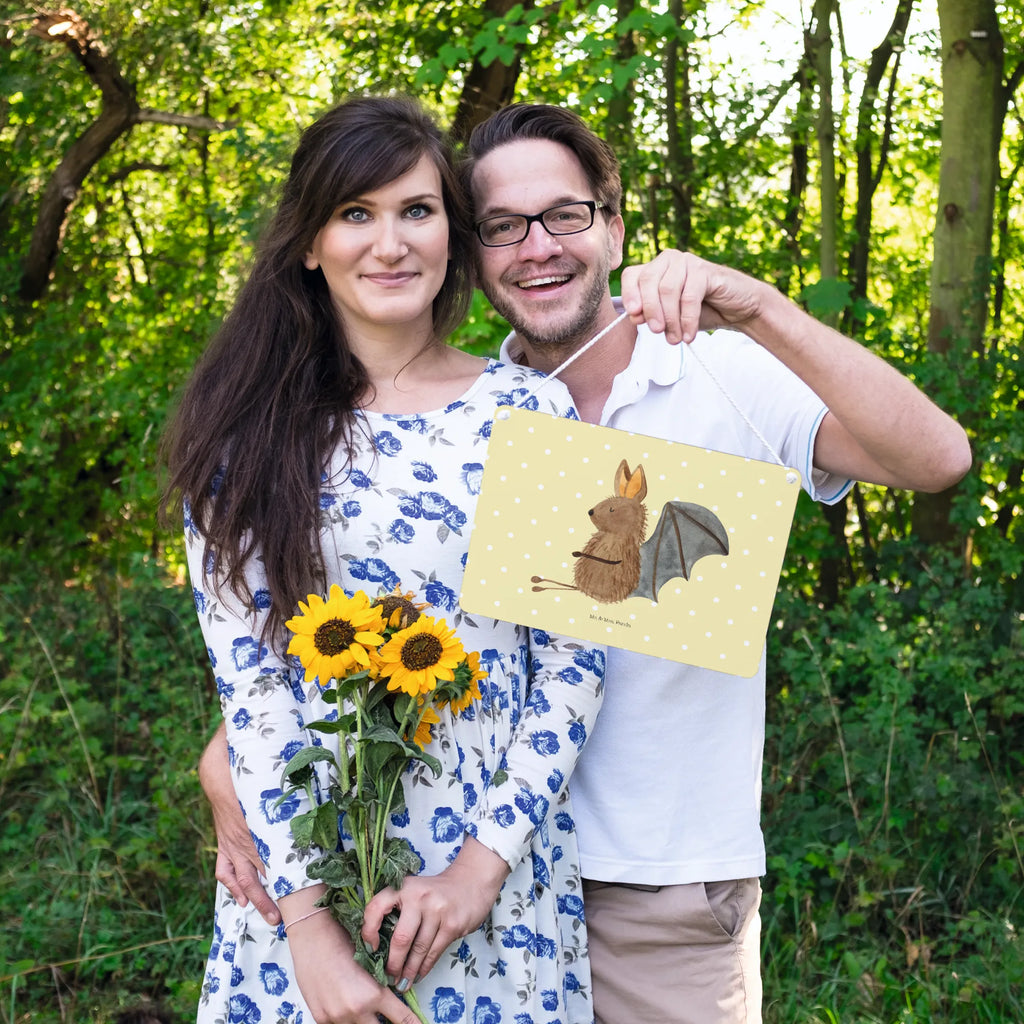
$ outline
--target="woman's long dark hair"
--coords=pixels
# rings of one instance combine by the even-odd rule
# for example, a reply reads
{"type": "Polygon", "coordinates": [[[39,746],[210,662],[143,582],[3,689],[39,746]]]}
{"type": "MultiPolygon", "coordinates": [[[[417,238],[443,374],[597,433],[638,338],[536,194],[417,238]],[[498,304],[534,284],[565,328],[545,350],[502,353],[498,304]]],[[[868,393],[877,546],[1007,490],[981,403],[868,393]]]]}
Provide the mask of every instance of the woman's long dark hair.
{"type": "Polygon", "coordinates": [[[263,640],[272,642],[305,594],[325,588],[325,573],[318,526],[318,493],[322,475],[339,444],[350,454],[355,407],[371,386],[365,369],[351,351],[320,268],[310,272],[302,263],[317,234],[341,203],[385,186],[408,172],[426,155],[438,167],[449,226],[451,254],[447,274],[433,307],[435,340],[439,343],[464,319],[471,296],[471,227],[448,142],[429,115],[413,101],[402,97],[366,97],[350,100],[330,110],[304,131],[293,157],[278,209],[258,246],[254,266],[233,307],[200,360],[164,436],[163,457],[170,474],[162,508],[165,513],[185,502],[206,540],[205,563],[218,588],[226,586],[245,603],[252,600],[244,573],[251,558],[260,557],[272,604],[263,640]]]}

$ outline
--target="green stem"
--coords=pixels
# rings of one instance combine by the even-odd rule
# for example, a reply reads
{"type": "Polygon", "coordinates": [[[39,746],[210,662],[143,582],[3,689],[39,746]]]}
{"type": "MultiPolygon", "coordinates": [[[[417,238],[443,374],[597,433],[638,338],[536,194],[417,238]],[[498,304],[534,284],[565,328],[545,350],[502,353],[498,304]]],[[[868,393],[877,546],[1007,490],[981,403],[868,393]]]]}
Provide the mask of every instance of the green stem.
{"type": "Polygon", "coordinates": [[[410,987],[402,996],[403,999],[422,1024],[430,1024],[429,1020],[424,1014],[415,993],[414,988],[410,987]]]}
{"type": "MultiPolygon", "coordinates": [[[[395,793],[405,769],[404,767],[393,776],[386,800],[383,805],[383,812],[375,823],[374,848],[374,876],[379,861],[383,854],[383,844],[386,837],[387,822],[390,816],[395,793]]],[[[409,735],[414,736],[426,712],[427,704],[418,709],[416,699],[410,698],[405,712],[398,726],[398,734],[403,738],[409,735]]]]}
{"type": "Polygon", "coordinates": [[[359,790],[364,770],[362,751],[362,741],[364,720],[362,692],[354,696],[356,710],[356,737],[354,746],[356,798],[353,802],[350,816],[353,820],[352,834],[360,870],[364,907],[374,894],[367,856],[367,848],[369,844],[369,837],[365,810],[362,806],[362,798],[359,790]],[[360,811],[355,813],[357,807],[360,811]]]}

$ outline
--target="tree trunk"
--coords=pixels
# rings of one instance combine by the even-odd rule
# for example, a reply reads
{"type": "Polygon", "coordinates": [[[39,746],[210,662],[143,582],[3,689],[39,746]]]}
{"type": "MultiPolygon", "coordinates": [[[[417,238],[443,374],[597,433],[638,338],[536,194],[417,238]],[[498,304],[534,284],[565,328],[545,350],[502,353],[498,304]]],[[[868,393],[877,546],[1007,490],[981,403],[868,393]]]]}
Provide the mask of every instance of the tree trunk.
{"type": "MultiPolygon", "coordinates": [[[[930,290],[928,346],[933,353],[946,354],[955,349],[963,354],[982,348],[990,286],[994,202],[998,180],[998,153],[1005,96],[1002,88],[1003,46],[994,0],[938,0],[942,59],[943,105],[940,173],[930,290]]],[[[935,495],[917,494],[911,519],[915,533],[926,543],[953,543],[957,538],[950,522],[951,490],[935,495]]]]}
{"type": "MultiPolygon", "coordinates": [[[[633,147],[633,122],[632,111],[635,92],[632,80],[609,101],[606,125],[606,140],[620,158],[633,147]]],[[[637,55],[636,43],[633,31],[623,33],[618,39],[616,60],[625,65],[637,55]]],[[[636,5],[635,0],[616,0],[616,23],[622,23],[632,14],[636,5]]],[[[625,191],[629,191],[632,183],[629,179],[632,169],[627,163],[623,162],[622,170],[624,175],[623,185],[625,191]]]]}
{"type": "MultiPolygon", "coordinates": [[[[667,177],[672,196],[673,218],[675,236],[671,243],[684,251],[690,247],[692,232],[692,204],[694,167],[692,98],[690,84],[689,47],[673,37],[666,45],[665,63],[667,148],[666,161],[667,177]]],[[[670,0],[669,12],[677,25],[682,29],[686,14],[682,0],[670,0]]]]}
{"type": "Polygon", "coordinates": [[[831,20],[834,0],[815,0],[811,27],[807,34],[806,47],[808,58],[815,74],[818,97],[816,124],[819,154],[819,187],[821,211],[820,245],[819,250],[820,273],[823,280],[836,278],[838,274],[837,241],[838,203],[835,156],[835,128],[833,104],[832,51],[831,20]]]}
{"type": "Polygon", "coordinates": [[[85,21],[72,10],[63,9],[37,15],[30,32],[44,40],[63,42],[101,93],[101,109],[98,117],[67,149],[45,187],[22,272],[19,288],[19,297],[26,302],[36,301],[46,293],[59,253],[69,210],[89,172],[136,123],[149,122],[197,128],[204,131],[218,131],[230,127],[230,123],[199,116],[139,108],[134,85],[124,78],[117,63],[85,21]]]}
{"type": "Polygon", "coordinates": [[[914,0],[899,0],[896,13],[884,39],[872,52],[858,109],[857,136],[855,141],[857,190],[854,225],[855,229],[849,264],[853,298],[867,298],[868,269],[871,238],[873,197],[887,162],[891,135],[893,100],[900,53],[903,47],[914,0]],[[893,63],[881,134],[877,136],[873,127],[881,84],[895,53],[896,59],[893,63]],[[877,162],[873,159],[877,141],[877,162]]]}
{"type": "MultiPolygon", "coordinates": [[[[516,56],[509,65],[496,60],[485,66],[477,58],[467,74],[451,126],[451,136],[456,143],[461,144],[467,141],[474,127],[499,109],[511,103],[514,97],[516,83],[521,69],[521,58],[518,49],[516,56]]],[[[505,16],[515,6],[521,6],[524,11],[534,7],[534,0],[486,0],[483,10],[488,18],[499,18],[505,16]]]]}

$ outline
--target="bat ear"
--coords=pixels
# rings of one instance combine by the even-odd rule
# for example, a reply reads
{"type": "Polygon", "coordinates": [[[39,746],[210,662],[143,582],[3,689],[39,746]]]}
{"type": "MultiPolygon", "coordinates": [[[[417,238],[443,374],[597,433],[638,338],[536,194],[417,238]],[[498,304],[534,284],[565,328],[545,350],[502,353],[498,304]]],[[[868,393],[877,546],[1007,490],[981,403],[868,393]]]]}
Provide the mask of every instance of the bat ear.
{"type": "Polygon", "coordinates": [[[631,474],[626,460],[622,460],[619,465],[616,471],[614,480],[615,488],[615,494],[620,497],[626,497],[631,474]]]}
{"type": "MultiPolygon", "coordinates": [[[[623,496],[641,501],[644,499],[647,493],[647,486],[644,471],[642,466],[638,466],[635,472],[629,475],[628,481],[623,492],[623,496]]],[[[622,466],[626,466],[625,461],[622,466]]],[[[629,472],[627,467],[626,472],[629,472]]]]}

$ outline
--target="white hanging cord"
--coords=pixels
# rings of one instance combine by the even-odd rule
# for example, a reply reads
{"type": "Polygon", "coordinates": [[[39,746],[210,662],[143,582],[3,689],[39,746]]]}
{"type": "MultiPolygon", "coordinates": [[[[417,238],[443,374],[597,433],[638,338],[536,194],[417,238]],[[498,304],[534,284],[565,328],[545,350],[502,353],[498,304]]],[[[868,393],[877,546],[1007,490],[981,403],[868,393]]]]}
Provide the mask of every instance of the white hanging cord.
{"type": "Polygon", "coordinates": [[[785,464],[781,457],[748,417],[743,410],[734,400],[719,380],[707,365],[700,357],[695,348],[691,345],[688,350],[688,354],[692,356],[716,386],[746,425],[772,456],[778,465],[785,467],[785,464]]]}
{"type": "Polygon", "coordinates": [[[534,396],[542,387],[555,378],[564,370],[593,346],[598,341],[605,336],[614,328],[628,318],[628,313],[623,312],[561,364],[553,370],[534,387],[527,396],[527,398],[534,396]]]}
{"type": "MultiPolygon", "coordinates": [[[[785,468],[786,464],[776,450],[757,428],[731,396],[717,377],[700,357],[692,344],[687,347],[687,353],[694,358],[749,429],[771,455],[779,466],[785,468]]],[[[577,359],[628,317],[628,313],[623,312],[567,359],[533,386],[521,403],[520,408],[531,397],[535,396],[547,383],[554,379],[577,359]]],[[[790,476],[787,482],[796,482],[797,478],[790,476]]]]}

